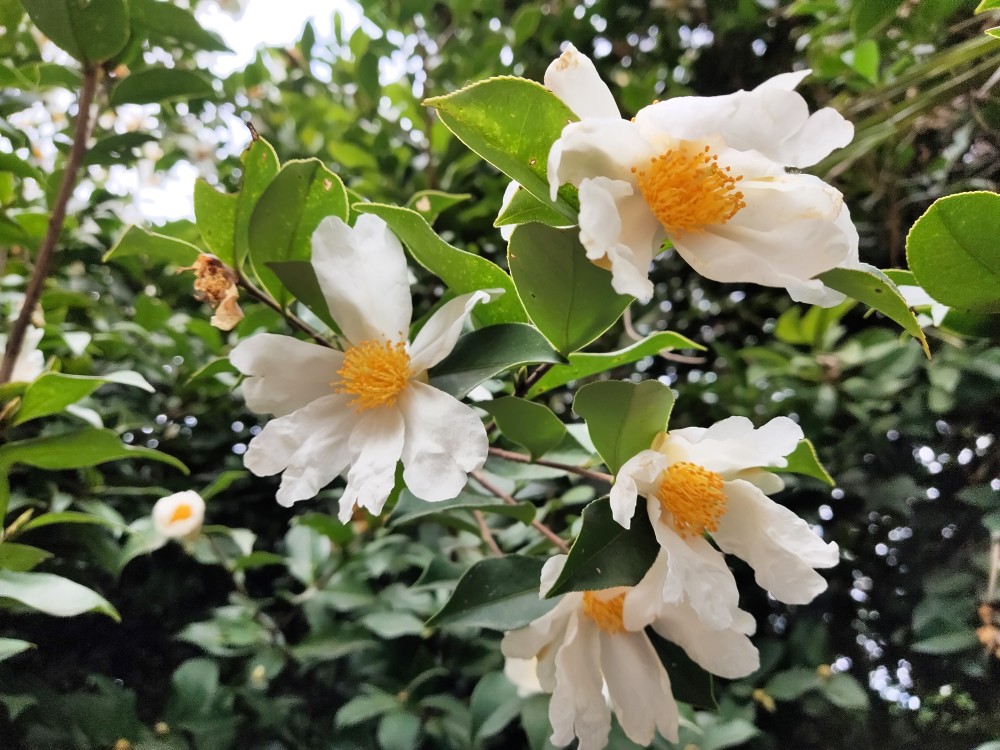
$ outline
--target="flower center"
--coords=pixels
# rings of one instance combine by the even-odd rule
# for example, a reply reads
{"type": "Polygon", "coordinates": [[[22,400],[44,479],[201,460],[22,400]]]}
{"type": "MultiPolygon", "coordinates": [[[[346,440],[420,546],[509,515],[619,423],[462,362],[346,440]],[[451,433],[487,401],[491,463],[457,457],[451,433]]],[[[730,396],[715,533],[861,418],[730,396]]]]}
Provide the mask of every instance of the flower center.
{"type": "Polygon", "coordinates": [[[335,392],[351,394],[355,397],[350,404],[359,412],[376,407],[395,404],[399,394],[406,385],[410,377],[410,358],[404,341],[391,342],[380,340],[368,340],[350,348],[345,352],[343,364],[337,372],[341,380],[332,382],[335,392]]]}
{"type": "Polygon", "coordinates": [[[678,462],[669,466],[661,475],[657,496],[663,508],[672,514],[675,528],[682,537],[700,535],[708,531],[717,531],[719,519],[726,513],[726,499],[723,489],[723,479],[719,474],[710,471],[699,465],[688,462],[678,462]]]}
{"type": "Polygon", "coordinates": [[[167,523],[171,524],[191,518],[193,514],[191,507],[186,503],[181,503],[176,506],[167,523]]]}
{"type": "Polygon", "coordinates": [[[608,634],[619,634],[626,631],[623,621],[623,609],[625,592],[609,599],[600,598],[595,591],[584,591],[583,596],[583,608],[584,614],[594,621],[599,628],[608,634]]]}
{"type": "Polygon", "coordinates": [[[640,190],[651,210],[668,233],[699,232],[711,225],[726,223],[746,206],[743,194],[736,190],[736,184],[744,177],[730,175],[731,167],[720,168],[717,163],[718,158],[707,145],[700,152],[688,144],[651,158],[648,166],[638,166],[630,169],[636,176],[640,190]]]}

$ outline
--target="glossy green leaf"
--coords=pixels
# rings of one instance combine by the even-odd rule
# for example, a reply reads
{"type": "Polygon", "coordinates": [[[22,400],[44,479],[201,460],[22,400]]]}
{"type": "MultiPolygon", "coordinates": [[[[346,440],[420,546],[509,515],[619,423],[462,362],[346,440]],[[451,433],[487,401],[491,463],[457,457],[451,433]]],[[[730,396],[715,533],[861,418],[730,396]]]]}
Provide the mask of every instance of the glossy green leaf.
{"type": "Polygon", "coordinates": [[[48,573],[24,572],[0,570],[0,599],[10,599],[29,607],[54,616],[69,617],[92,611],[108,615],[117,621],[121,619],[116,609],[106,600],[94,591],[68,579],[48,573]]]}
{"type": "Polygon", "coordinates": [[[679,349],[704,350],[704,347],[678,333],[667,331],[652,334],[644,339],[622,349],[606,353],[595,353],[579,352],[568,355],[569,365],[556,365],[543,375],[528,391],[527,398],[533,398],[542,393],[570,382],[632,363],[647,357],[654,357],[664,351],[679,349]]]}
{"type": "Polygon", "coordinates": [[[109,461],[127,458],[140,458],[166,463],[187,474],[188,470],[184,464],[172,456],[149,448],[124,445],[117,433],[106,429],[88,428],[79,431],[12,442],[0,446],[0,471],[13,464],[21,464],[49,470],[72,469],[96,465],[109,461]]]}
{"type": "Polygon", "coordinates": [[[696,706],[715,710],[718,706],[714,688],[714,676],[702,668],[692,660],[680,646],[659,636],[652,628],[647,628],[646,632],[671,679],[671,690],[676,700],[696,706]]]}
{"type": "Polygon", "coordinates": [[[796,667],[774,675],[764,686],[764,690],[775,700],[786,701],[797,699],[806,693],[819,687],[821,683],[821,677],[815,669],[796,667]]]}
{"type": "Polygon", "coordinates": [[[13,174],[23,178],[31,178],[44,185],[45,175],[38,169],[25,160],[11,153],[0,153],[0,172],[5,172],[13,174]]]}
{"type": "Polygon", "coordinates": [[[494,226],[498,227],[535,222],[556,227],[566,227],[569,222],[567,217],[557,211],[548,204],[541,201],[523,188],[518,188],[508,205],[502,210],[494,222],[494,226]]]}
{"type": "Polygon", "coordinates": [[[898,323],[908,333],[919,341],[926,355],[930,358],[930,351],[924,334],[913,312],[909,307],[896,286],[883,274],[877,270],[836,268],[821,274],[817,277],[827,286],[852,298],[864,303],[898,323]]]}
{"type": "Polygon", "coordinates": [[[915,223],[907,236],[906,247],[908,264],[922,288],[938,302],[966,312],[1000,312],[1000,246],[996,243],[1000,232],[1000,195],[990,192],[973,192],[948,196],[937,200],[915,223]]]}
{"type": "Polygon", "coordinates": [[[820,461],[813,445],[809,439],[802,439],[798,444],[793,452],[786,457],[787,467],[770,467],[769,470],[776,473],[793,473],[812,477],[831,486],[835,486],[835,482],[820,461]]]}
{"type": "Polygon", "coordinates": [[[413,194],[407,202],[406,207],[419,213],[429,224],[433,224],[441,213],[456,205],[471,199],[471,194],[454,194],[436,190],[422,190],[413,194]]]}
{"type": "Polygon", "coordinates": [[[183,240],[150,231],[139,226],[129,225],[103,257],[104,262],[117,258],[139,255],[145,256],[154,262],[167,262],[177,266],[191,266],[201,253],[198,247],[183,240]]]}
{"type": "Polygon", "coordinates": [[[506,438],[526,448],[533,458],[537,459],[557,446],[566,435],[565,425],[545,406],[521,398],[509,397],[502,397],[491,401],[478,404],[494,417],[500,430],[506,438]]]}
{"type": "Polygon", "coordinates": [[[15,425],[37,418],[61,412],[68,406],[89,395],[98,388],[103,385],[112,383],[136,387],[151,393],[155,390],[139,373],[132,371],[122,371],[100,376],[86,376],[49,372],[44,373],[29,385],[23,394],[21,404],[14,418],[15,425]]]}
{"type": "Polygon", "coordinates": [[[444,125],[473,151],[516,181],[539,200],[563,215],[570,224],[577,224],[577,201],[574,189],[568,186],[560,187],[558,200],[554,203],[550,200],[550,190],[546,172],[549,151],[566,125],[579,119],[557,96],[536,82],[515,77],[497,77],[478,82],[450,94],[425,100],[423,105],[434,107],[444,125]]]}
{"type": "Polygon", "coordinates": [[[119,82],[112,90],[110,97],[110,105],[117,106],[128,103],[135,104],[151,104],[214,97],[214,89],[209,78],[197,72],[175,68],[150,68],[130,74],[119,82]]]}
{"type": "Polygon", "coordinates": [[[653,563],[660,549],[647,514],[640,511],[634,515],[630,529],[625,529],[613,519],[609,498],[605,497],[591,503],[583,510],[581,531],[574,541],[561,573],[546,597],[550,598],[572,591],[598,590],[618,586],[632,586],[638,584],[653,563]]]}
{"type": "Polygon", "coordinates": [[[518,323],[509,323],[486,327],[461,336],[450,354],[429,372],[431,385],[458,398],[463,397],[477,385],[509,369],[531,363],[559,363],[565,361],[536,329],[529,325],[518,323]]]}
{"type": "Polygon", "coordinates": [[[241,155],[243,175],[236,201],[234,236],[235,248],[234,262],[229,264],[242,267],[243,262],[249,254],[249,228],[254,209],[264,192],[278,173],[280,168],[279,158],[271,145],[263,138],[255,137],[241,155]]]}
{"type": "Polygon", "coordinates": [[[526,501],[511,505],[495,497],[478,495],[465,491],[454,498],[437,502],[431,502],[420,499],[407,490],[403,490],[390,518],[390,525],[397,526],[455,511],[468,510],[478,510],[489,513],[494,513],[515,519],[523,523],[529,523],[535,518],[535,505],[526,501]]]}
{"type": "Polygon", "coordinates": [[[42,549],[28,545],[6,542],[0,544],[0,570],[10,570],[22,572],[30,570],[46,559],[51,558],[52,554],[42,549]]]}
{"type": "Polygon", "coordinates": [[[0,661],[3,661],[27,650],[35,647],[35,645],[29,642],[21,640],[8,638],[0,638],[0,661]]]}
{"type": "Polygon", "coordinates": [[[61,511],[41,514],[31,519],[22,527],[23,531],[27,531],[52,525],[63,524],[90,524],[99,525],[118,530],[123,528],[122,524],[104,516],[76,511],[61,511]]]}
{"type": "Polygon", "coordinates": [[[158,39],[163,38],[190,45],[197,49],[218,52],[227,52],[231,51],[217,34],[204,28],[191,11],[169,0],[130,0],[133,24],[143,30],[146,36],[158,39]]]}
{"type": "Polygon", "coordinates": [[[955,631],[932,636],[912,642],[911,647],[915,652],[934,655],[947,655],[971,650],[980,646],[974,629],[970,628],[966,630],[955,631]]]}
{"type": "Polygon", "coordinates": [[[517,292],[530,319],[559,352],[566,354],[577,351],[592,341],[613,325],[633,300],[632,296],[616,294],[611,285],[611,274],[587,260],[576,229],[557,229],[534,223],[519,226],[513,232],[508,247],[508,262],[517,292]]]}
{"type": "Polygon", "coordinates": [[[869,697],[868,692],[855,677],[845,673],[835,673],[824,679],[820,687],[820,692],[832,703],[840,708],[852,711],[863,711],[869,708],[869,697]]]}
{"type": "Polygon", "coordinates": [[[457,295],[484,289],[503,289],[504,293],[488,304],[478,305],[473,309],[472,316],[483,325],[517,322],[527,322],[527,317],[517,297],[512,280],[502,269],[485,258],[459,249],[449,244],[434,232],[423,216],[409,209],[377,203],[359,203],[352,207],[360,213],[371,213],[383,219],[407,248],[412,256],[419,264],[438,277],[457,295]]]}
{"type": "Polygon", "coordinates": [[[226,265],[233,266],[236,212],[238,195],[221,192],[202,179],[196,179],[194,187],[194,210],[196,222],[204,242],[208,249],[226,265]]]}
{"type": "Polygon", "coordinates": [[[109,166],[114,165],[128,165],[138,160],[142,155],[139,149],[142,145],[157,140],[154,136],[148,133],[136,132],[128,132],[108,136],[98,141],[87,152],[82,163],[86,166],[93,165],[109,166]]]}
{"type": "Polygon", "coordinates": [[[1000,0],[981,0],[975,11],[976,14],[992,10],[1000,9],[1000,0]]]}
{"type": "Polygon", "coordinates": [[[25,10],[39,30],[66,52],[86,65],[98,64],[113,57],[125,47],[130,35],[129,12],[125,0],[94,0],[84,3],[74,0],[22,0],[25,10]]]}
{"type": "Polygon", "coordinates": [[[540,573],[543,563],[541,559],[517,555],[508,555],[500,558],[489,558],[477,562],[462,576],[448,602],[428,620],[427,626],[460,625],[487,628],[504,631],[523,627],[555,607],[555,602],[539,598],[540,573]]]}
{"type": "Polygon", "coordinates": [[[332,317],[325,297],[320,286],[311,262],[302,260],[268,262],[267,267],[274,273],[282,284],[292,295],[296,299],[311,311],[332,330],[339,333],[340,329],[332,317]]]}
{"type": "Polygon", "coordinates": [[[287,162],[266,188],[253,209],[248,228],[250,259],[261,282],[274,298],[284,305],[290,300],[290,295],[267,264],[278,261],[307,260],[311,257],[311,240],[313,232],[324,218],[335,215],[346,222],[348,215],[348,202],[346,190],[339,177],[328,169],[317,159],[287,162]]]}
{"type": "Polygon", "coordinates": [[[590,437],[609,470],[615,475],[625,462],[643,450],[649,449],[657,434],[666,430],[674,401],[672,390],[658,381],[648,380],[637,384],[621,381],[605,381],[589,384],[579,389],[574,402],[574,411],[586,421],[590,437]]]}

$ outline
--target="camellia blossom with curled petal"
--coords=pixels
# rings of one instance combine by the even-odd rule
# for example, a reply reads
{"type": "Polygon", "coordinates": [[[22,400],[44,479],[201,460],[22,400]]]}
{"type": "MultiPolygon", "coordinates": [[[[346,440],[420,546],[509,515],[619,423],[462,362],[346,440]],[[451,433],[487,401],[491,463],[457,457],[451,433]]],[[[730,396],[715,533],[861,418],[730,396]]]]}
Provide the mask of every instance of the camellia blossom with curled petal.
{"type": "Polygon", "coordinates": [[[662,549],[654,566],[666,603],[688,603],[707,626],[716,629],[733,626],[738,594],[735,581],[723,557],[704,537],[708,533],[721,550],[744,559],[754,570],[757,583],[778,600],[791,604],[805,604],[827,588],[826,580],[814,569],[836,566],[839,558],[838,546],[820,539],[803,519],[766,496],[784,488],[783,480],[765,467],[783,467],[804,434],[793,420],[779,416],[757,430],[745,417],[730,417],[708,428],[686,428],[660,434],[649,450],[642,451],[621,466],[610,494],[613,518],[628,529],[636,509],[639,494],[647,499],[646,510],[662,549]]]}
{"type": "Polygon", "coordinates": [[[189,490],[176,493],[159,499],[155,504],[152,511],[152,517],[155,529],[163,536],[174,539],[183,539],[192,537],[198,534],[203,524],[205,512],[205,502],[197,492],[189,490]]]}
{"type": "MultiPolygon", "coordinates": [[[[564,594],[552,610],[520,629],[507,633],[500,646],[508,662],[534,659],[535,674],[541,689],[552,694],[549,709],[553,745],[563,746],[578,738],[580,750],[597,750],[606,746],[613,711],[628,738],[641,745],[650,744],[656,731],[675,743],[678,738],[679,714],[667,672],[645,630],[646,625],[683,648],[694,661],[715,674],[734,679],[751,673],[759,667],[759,655],[747,636],[755,631],[753,617],[736,608],[732,627],[717,631],[708,630],[689,606],[663,604],[657,579],[661,572],[655,565],[638,585],[564,594]]],[[[540,592],[543,597],[558,579],[567,557],[559,554],[547,561],[542,570],[540,592]]],[[[518,687],[529,681],[520,671],[526,664],[519,662],[518,687]]]]}
{"type": "Polygon", "coordinates": [[[754,89],[717,97],[677,97],[642,108],[631,121],[622,118],[608,86],[601,80],[591,60],[571,46],[549,66],[543,82],[582,120],[567,125],[549,153],[547,170],[553,201],[564,182],[578,186],[580,238],[590,260],[611,270],[614,290],[647,301],[654,291],[647,270],[666,239],[699,274],[720,282],[746,282],[787,289],[793,300],[831,307],[845,298],[814,277],[833,268],[858,266],[858,236],[841,193],[815,176],[787,171],[811,166],[853,139],[853,125],[829,107],[810,114],[805,100],[793,90],[811,71],[778,74],[754,89]]]}
{"type": "Polygon", "coordinates": [[[285,507],[311,497],[340,474],[345,474],[347,485],[340,501],[339,518],[346,523],[357,505],[378,515],[394,485],[397,461],[402,461],[405,486],[425,501],[439,501],[455,497],[466,484],[468,472],[483,467],[489,445],[483,423],[471,408],[428,384],[426,371],[451,352],[474,305],[491,300],[491,292],[482,291],[461,295],[440,306],[410,343],[408,336],[412,311],[406,259],[400,242],[381,218],[365,213],[352,228],[336,217],[325,218],[312,237],[312,263],[322,292],[348,346],[342,351],[276,334],[257,334],[236,345],[229,358],[237,369],[248,376],[241,388],[250,409],[276,415],[251,442],[244,458],[246,467],[259,477],[284,472],[276,500],[285,507]]]}

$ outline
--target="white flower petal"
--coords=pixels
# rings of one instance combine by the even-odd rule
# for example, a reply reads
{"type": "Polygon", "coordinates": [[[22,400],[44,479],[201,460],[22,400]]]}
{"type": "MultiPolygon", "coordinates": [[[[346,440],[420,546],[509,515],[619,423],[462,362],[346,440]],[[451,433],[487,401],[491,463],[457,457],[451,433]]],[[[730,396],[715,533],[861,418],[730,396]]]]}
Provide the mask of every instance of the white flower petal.
{"type": "Polygon", "coordinates": [[[380,339],[395,341],[406,339],[412,311],[407,264],[402,245],[383,220],[371,214],[361,214],[353,229],[337,217],[328,217],[321,222],[312,237],[312,264],[332,315],[351,344],[380,339]]]}
{"type": "Polygon", "coordinates": [[[549,716],[553,731],[551,742],[558,746],[566,745],[575,737],[579,737],[579,750],[602,750],[606,744],[611,725],[610,712],[602,692],[603,682],[600,660],[599,630],[580,613],[569,618],[564,641],[556,656],[555,687],[549,705],[549,716]]]}
{"type": "Polygon", "coordinates": [[[642,138],[633,123],[626,120],[611,118],[597,118],[569,124],[563,129],[561,136],[553,145],[548,157],[547,170],[552,200],[556,199],[559,186],[567,182],[578,186],[584,179],[601,176],[614,180],[634,182],[631,167],[645,163],[657,153],[653,147],[642,138]]]}
{"type": "Polygon", "coordinates": [[[488,303],[503,290],[481,291],[460,295],[439,307],[421,329],[409,348],[411,376],[417,376],[444,359],[453,349],[467,319],[476,305],[482,303],[488,303]]]}
{"type": "Polygon", "coordinates": [[[553,609],[531,622],[528,626],[506,633],[501,643],[501,651],[506,657],[526,659],[536,657],[543,650],[554,652],[558,649],[548,648],[552,643],[561,643],[568,619],[579,609],[583,594],[571,593],[562,597],[553,609]]]}
{"type": "Polygon", "coordinates": [[[392,407],[380,407],[362,414],[349,438],[349,449],[351,456],[351,465],[347,475],[347,485],[340,500],[338,517],[343,524],[350,519],[355,507],[365,508],[374,515],[379,515],[395,483],[395,469],[404,447],[404,422],[400,409],[392,407]]]}
{"type": "Polygon", "coordinates": [[[754,568],[756,581],[777,599],[790,604],[806,604],[827,588],[826,580],[812,568],[833,567],[839,560],[839,551],[836,543],[826,543],[813,532],[805,521],[788,509],[774,502],[749,482],[737,480],[725,484],[728,507],[726,513],[720,520],[718,530],[712,533],[714,541],[726,552],[737,555],[754,568]]]}
{"type": "Polygon", "coordinates": [[[549,591],[558,579],[561,574],[568,555],[562,554],[551,556],[544,564],[540,576],[540,597],[544,597],[549,591]]]}
{"type": "MultiPolygon", "coordinates": [[[[502,199],[501,206],[498,212],[498,217],[506,211],[517,192],[521,187],[519,183],[515,181],[511,181],[506,188],[502,199]]],[[[499,226],[501,236],[504,241],[508,241],[517,225],[513,224],[499,226]]]]}
{"type": "MultiPolygon", "coordinates": [[[[731,628],[720,630],[708,629],[691,605],[683,604],[675,606],[665,606],[652,626],[657,633],[681,647],[691,659],[709,672],[728,679],[737,679],[756,671],[760,665],[759,653],[745,633],[731,628]]],[[[749,614],[739,610],[743,616],[749,614]]]]}
{"type": "Polygon", "coordinates": [[[405,423],[405,440],[402,447],[403,475],[407,487],[417,496],[428,501],[439,501],[455,497],[466,484],[468,472],[482,468],[487,457],[489,442],[482,422],[474,411],[451,396],[424,383],[412,381],[399,396],[398,406],[405,423]]]}
{"type": "Polygon", "coordinates": [[[335,350],[282,335],[261,333],[240,342],[230,353],[230,362],[242,373],[249,376],[240,386],[248,408],[259,413],[270,413],[280,416],[288,414],[315,400],[333,393],[331,383],[337,379],[337,372],[343,364],[343,354],[335,350]]]}
{"type": "Polygon", "coordinates": [[[653,284],[648,280],[649,267],[654,256],[659,253],[666,234],[658,221],[649,210],[644,198],[629,182],[601,177],[583,179],[579,185],[580,213],[580,239],[586,251],[587,257],[594,261],[605,259],[610,263],[613,289],[620,294],[629,294],[644,302],[653,296],[653,284]]]}
{"type": "Polygon", "coordinates": [[[679,714],[677,705],[672,693],[669,677],[648,637],[644,632],[624,635],[601,634],[601,663],[614,713],[628,738],[639,745],[647,745],[652,741],[655,728],[668,740],[676,742],[678,738],[679,714]]]}
{"type": "Polygon", "coordinates": [[[348,397],[334,394],[321,398],[285,416],[271,420],[251,442],[244,457],[245,467],[258,476],[268,476],[284,471],[277,497],[279,503],[288,507],[296,501],[310,498],[342,472],[349,462],[348,437],[358,417],[348,405],[348,397]]]}
{"type": "Polygon", "coordinates": [[[545,73],[544,84],[580,118],[602,117],[611,118],[620,118],[620,112],[609,88],[600,77],[592,61],[586,56],[581,54],[572,44],[568,44],[562,55],[550,64],[545,73]]]}
{"type": "Polygon", "coordinates": [[[537,658],[525,659],[510,657],[505,659],[504,674],[515,687],[519,697],[523,698],[544,692],[537,674],[537,658]]]}
{"type": "Polygon", "coordinates": [[[152,511],[152,518],[154,527],[160,534],[169,538],[183,538],[191,536],[200,530],[203,524],[205,509],[205,502],[197,492],[189,490],[176,493],[159,499],[155,504],[152,511]]]}
{"type": "MultiPolygon", "coordinates": [[[[801,427],[788,417],[777,417],[755,431],[751,420],[744,417],[733,416],[716,423],[709,428],[685,428],[672,431],[658,449],[672,462],[687,461],[700,465],[729,479],[742,478],[745,472],[753,472],[751,476],[756,479],[758,467],[783,467],[787,465],[786,456],[791,453],[803,438],[801,427]]],[[[774,485],[773,481],[762,479],[764,485],[774,485]]]]}
{"type": "Polygon", "coordinates": [[[626,593],[623,606],[623,624],[628,631],[640,631],[656,619],[664,605],[663,596],[663,588],[668,568],[668,552],[661,548],[651,566],[638,584],[626,593]]]}
{"type": "Polygon", "coordinates": [[[614,520],[628,530],[635,511],[638,494],[645,496],[655,493],[657,480],[668,464],[666,457],[656,451],[644,450],[632,457],[621,466],[610,491],[610,503],[614,520]]]}
{"type": "Polygon", "coordinates": [[[10,377],[10,382],[28,382],[32,381],[41,374],[45,363],[44,354],[37,348],[44,335],[44,330],[30,325],[25,330],[20,351],[14,362],[10,377]]]}

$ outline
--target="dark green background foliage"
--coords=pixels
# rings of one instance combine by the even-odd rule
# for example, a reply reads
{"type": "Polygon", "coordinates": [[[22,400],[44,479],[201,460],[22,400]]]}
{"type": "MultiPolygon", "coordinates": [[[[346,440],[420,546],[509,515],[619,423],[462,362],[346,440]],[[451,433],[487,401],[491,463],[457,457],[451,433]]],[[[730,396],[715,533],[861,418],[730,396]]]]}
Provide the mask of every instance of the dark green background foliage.
{"type": "MultiPolygon", "coordinates": [[[[181,159],[194,160],[229,192],[239,188],[240,162],[181,136],[220,125],[220,111],[238,112],[272,143],[282,160],[316,156],[363,198],[403,205],[418,191],[432,189],[472,196],[442,213],[434,227],[451,243],[503,263],[505,247],[492,225],[507,181],[454,138],[420,102],[491,75],[512,73],[539,80],[565,39],[594,58],[627,115],[655,99],[749,88],[800,63],[814,68],[803,92],[817,106],[834,105],[858,126],[855,141],[815,169],[843,191],[861,234],[862,260],[883,268],[903,266],[905,232],[936,197],[966,189],[996,190],[1000,117],[994,77],[1000,54],[973,2],[860,0],[595,2],[363,2],[364,27],[321,41],[308,25],[294,47],[261,51],[248,67],[223,79],[206,74],[194,54],[223,46],[196,24],[157,21],[160,3],[132,1],[131,40],[109,61],[97,102],[102,111],[149,96],[161,103],[157,117],[118,133],[107,116],[96,127],[80,202],[75,202],[44,300],[46,351],[70,374],[140,371],[156,394],[109,384],[83,402],[128,442],[169,452],[191,468],[190,478],[161,463],[132,460],[65,472],[14,471],[8,525],[25,512],[85,511],[107,524],[58,524],[27,530],[16,539],[53,554],[37,569],[63,575],[99,591],[122,614],[121,624],[96,613],[67,619],[0,609],[0,635],[39,646],[0,663],[0,747],[107,749],[126,738],[136,747],[208,750],[546,746],[545,697],[520,699],[503,677],[496,632],[459,625],[425,627],[467,567],[484,556],[471,513],[389,515],[343,526],[335,521],[338,486],[288,510],[273,502],[276,481],[246,477],[240,455],[261,422],[234,393],[225,335],[208,325],[208,309],[191,299],[191,275],[172,273],[161,258],[136,256],[100,261],[122,232],[125,197],[103,187],[111,164],[166,170],[181,159]],[[149,552],[141,532],[153,502],[167,492],[208,488],[211,535],[188,552],[176,543],[149,552]],[[379,80],[380,59],[408,59],[400,80],[379,80]],[[160,77],[167,57],[176,71],[158,88],[133,82],[147,71],[160,77]],[[160,144],[155,164],[140,150],[148,141],[160,144]]],[[[972,747],[1000,737],[997,663],[976,642],[977,606],[986,589],[990,529],[1000,529],[1000,352],[995,339],[931,332],[932,361],[879,315],[864,319],[862,306],[807,311],[773,290],[707,283],[670,255],[656,266],[654,302],[631,307],[632,326],[642,335],[669,327],[707,347],[672,359],[648,357],[611,373],[618,379],[658,378],[678,391],[672,426],[705,425],[735,413],[763,421],[794,413],[838,484],[833,491],[812,479],[791,479],[780,499],[842,546],[842,564],[826,573],[830,589],[809,606],[786,607],[768,599],[744,567],[737,568],[745,608],[756,616],[763,669],[743,680],[717,683],[718,712],[691,714],[680,743],[701,748],[972,747]]],[[[70,142],[70,121],[56,118],[54,137],[18,128],[31,106],[61,116],[80,78],[76,63],[42,63],[34,27],[17,0],[0,0],[0,152],[16,151],[24,166],[0,161],[0,243],[4,265],[0,301],[8,309],[28,272],[58,178],[46,176],[38,145],[55,143],[58,169],[70,142]]],[[[491,462],[489,467],[556,529],[566,528],[605,487],[544,468],[491,462]]],[[[490,516],[500,545],[509,551],[546,556],[550,548],[514,517],[490,516]]],[[[286,329],[277,314],[247,301],[238,333],[286,329]]],[[[76,418],[65,416],[5,428],[4,441],[58,432],[76,418]]],[[[572,392],[557,388],[540,399],[569,422],[572,392]]],[[[632,343],[619,323],[590,348],[608,352],[632,343]]],[[[424,273],[416,288],[418,310],[427,310],[442,290],[424,273]]],[[[195,225],[180,221],[156,231],[201,244],[195,225]]],[[[588,458],[569,438],[555,452],[571,462],[588,458]]],[[[224,154],[236,154],[245,144],[223,142],[224,154]]],[[[613,733],[613,748],[633,746],[613,733]]]]}

